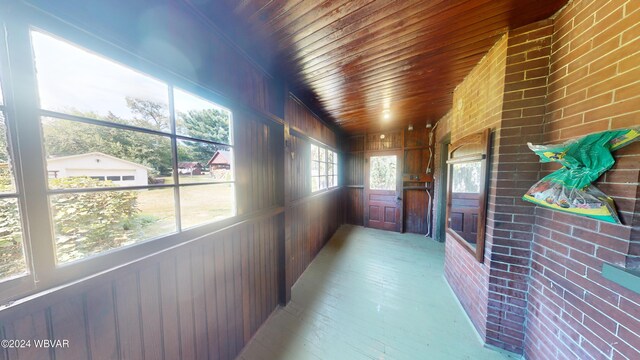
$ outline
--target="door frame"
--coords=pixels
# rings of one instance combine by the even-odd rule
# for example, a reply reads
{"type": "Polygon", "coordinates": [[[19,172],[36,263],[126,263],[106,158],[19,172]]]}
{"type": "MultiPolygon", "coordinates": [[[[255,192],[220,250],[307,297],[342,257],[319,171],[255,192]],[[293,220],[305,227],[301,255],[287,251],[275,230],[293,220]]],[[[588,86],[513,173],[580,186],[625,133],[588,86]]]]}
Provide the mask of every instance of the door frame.
{"type": "Polygon", "coordinates": [[[404,194],[402,174],[403,172],[403,159],[404,149],[394,149],[392,150],[386,150],[366,151],[364,155],[365,159],[364,174],[364,197],[363,201],[364,209],[364,226],[369,228],[369,196],[370,188],[369,190],[370,158],[372,156],[383,156],[396,155],[397,160],[396,167],[396,189],[397,207],[399,210],[399,222],[398,233],[404,233],[404,199],[403,201],[404,194]]]}
{"type": "Polygon", "coordinates": [[[444,242],[446,238],[445,232],[446,226],[446,207],[448,201],[447,196],[448,172],[448,167],[446,162],[448,159],[448,147],[451,142],[451,136],[448,132],[439,143],[440,149],[439,167],[440,171],[438,178],[436,180],[438,184],[437,188],[434,187],[438,195],[438,202],[436,205],[436,217],[435,228],[433,232],[433,239],[440,242],[444,242]]]}

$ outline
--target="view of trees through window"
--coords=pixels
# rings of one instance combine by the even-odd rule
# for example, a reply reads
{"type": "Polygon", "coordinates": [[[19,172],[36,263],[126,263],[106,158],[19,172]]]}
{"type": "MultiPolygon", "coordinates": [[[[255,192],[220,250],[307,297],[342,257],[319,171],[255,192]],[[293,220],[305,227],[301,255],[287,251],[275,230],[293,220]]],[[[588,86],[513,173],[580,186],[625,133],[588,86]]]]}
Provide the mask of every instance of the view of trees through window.
{"type": "Polygon", "coordinates": [[[481,164],[478,160],[477,162],[473,162],[453,164],[452,185],[452,192],[459,193],[480,193],[480,182],[481,164]]]}
{"type": "MultiPolygon", "coordinates": [[[[231,123],[231,112],[207,100],[171,86],[65,41],[33,29],[31,35],[41,108],[48,111],[41,121],[49,184],[49,199],[54,229],[57,263],[64,263],[234,215],[235,209],[231,123]],[[171,102],[176,113],[170,114],[171,102]],[[174,159],[173,145],[178,155],[174,159]]],[[[26,272],[21,226],[3,119],[0,118],[0,239],[0,279],[26,272]]]]}
{"type": "Polygon", "coordinates": [[[338,158],[337,153],[311,143],[311,188],[312,192],[337,186],[337,177],[338,173],[337,166],[338,158]]]}
{"type": "Polygon", "coordinates": [[[22,226],[14,177],[12,169],[11,153],[8,142],[4,112],[4,106],[3,99],[0,95],[0,278],[5,280],[28,272],[24,250],[24,242],[22,226]]]}
{"type": "Polygon", "coordinates": [[[396,174],[397,158],[394,154],[393,156],[370,156],[370,183],[369,188],[373,190],[396,190],[396,174]]]}

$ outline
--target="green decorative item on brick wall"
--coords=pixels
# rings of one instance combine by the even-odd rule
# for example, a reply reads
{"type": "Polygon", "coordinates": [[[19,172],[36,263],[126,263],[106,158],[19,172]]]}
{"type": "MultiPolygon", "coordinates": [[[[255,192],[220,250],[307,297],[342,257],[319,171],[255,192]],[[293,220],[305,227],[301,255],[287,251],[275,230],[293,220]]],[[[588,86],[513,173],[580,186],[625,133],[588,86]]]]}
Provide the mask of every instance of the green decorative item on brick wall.
{"type": "Polygon", "coordinates": [[[612,199],[590,184],[614,165],[615,160],[611,152],[619,149],[635,141],[640,139],[640,127],[635,128],[607,131],[592,134],[557,145],[534,145],[528,143],[529,148],[541,158],[541,162],[559,162],[563,167],[548,175],[533,185],[523,197],[524,200],[552,209],[585,216],[612,223],[620,223],[612,199]]]}

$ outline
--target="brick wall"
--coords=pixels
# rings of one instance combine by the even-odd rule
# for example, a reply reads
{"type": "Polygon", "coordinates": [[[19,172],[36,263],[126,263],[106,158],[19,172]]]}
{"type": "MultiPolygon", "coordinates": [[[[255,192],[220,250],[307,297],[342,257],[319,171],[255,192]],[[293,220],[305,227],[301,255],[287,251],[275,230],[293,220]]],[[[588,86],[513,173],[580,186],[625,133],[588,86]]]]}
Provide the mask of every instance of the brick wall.
{"type": "Polygon", "coordinates": [[[546,20],[512,31],[508,35],[506,67],[504,71],[505,81],[500,127],[500,143],[495,152],[497,170],[490,183],[496,193],[495,202],[489,205],[487,231],[491,232],[493,245],[490,257],[489,296],[486,339],[487,343],[519,353],[523,352],[525,333],[525,321],[527,309],[527,293],[531,244],[535,219],[535,207],[521,199],[523,194],[539,179],[540,167],[537,156],[528,149],[527,142],[540,143],[542,139],[547,84],[553,28],[552,21],[546,20]]]}
{"type": "MultiPolygon", "coordinates": [[[[618,226],[539,208],[536,212],[529,296],[525,356],[531,359],[571,358],[582,359],[640,359],[640,296],[603,278],[600,274],[603,262],[632,267],[639,250],[632,244],[638,241],[639,187],[640,142],[615,152],[616,165],[594,184],[614,199],[625,226],[618,226]]],[[[543,142],[557,142],[592,132],[640,125],[640,0],[575,1],[555,16],[547,104],[543,142]]],[[[543,175],[555,168],[544,166],[543,175]]]]}
{"type": "Polygon", "coordinates": [[[455,241],[447,238],[445,269],[446,277],[476,327],[487,343],[520,353],[531,359],[640,359],[640,295],[606,280],[600,275],[603,262],[636,269],[640,264],[640,142],[615,152],[616,165],[594,184],[614,198],[624,225],[614,225],[536,207],[522,201],[521,197],[534,182],[558,167],[553,164],[540,165],[525,143],[554,143],[594,132],[640,125],[640,0],[592,1],[572,1],[551,19],[511,31],[492,50],[456,90],[451,112],[439,121],[438,138],[450,130],[452,141],[489,126],[494,129],[485,257],[484,264],[470,261],[471,255],[455,241]],[[489,63],[502,64],[503,68],[490,68],[489,63]],[[501,98],[497,100],[492,94],[501,90],[501,98]],[[502,77],[504,82],[487,80],[502,77]]]}
{"type": "MultiPolygon", "coordinates": [[[[472,71],[469,75],[454,91],[453,100],[454,106],[447,116],[443,118],[438,126],[436,138],[440,139],[449,128],[452,142],[470,134],[478,132],[488,127],[495,129],[499,128],[502,109],[504,82],[504,72],[506,57],[507,37],[503,36],[472,71]]],[[[487,304],[489,295],[488,281],[489,277],[489,264],[487,255],[484,263],[479,263],[474,256],[453,239],[447,236],[445,264],[445,276],[479,333],[484,339],[486,331],[487,304]]],[[[492,234],[490,230],[486,237],[485,246],[485,254],[490,254],[492,243],[492,234]]],[[[492,136],[492,147],[496,148],[499,143],[499,131],[493,131],[492,136]]],[[[495,206],[495,186],[489,191],[488,202],[495,206]]],[[[493,165],[490,173],[495,174],[497,168],[493,165]]],[[[494,149],[491,154],[496,154],[494,149]]]]}

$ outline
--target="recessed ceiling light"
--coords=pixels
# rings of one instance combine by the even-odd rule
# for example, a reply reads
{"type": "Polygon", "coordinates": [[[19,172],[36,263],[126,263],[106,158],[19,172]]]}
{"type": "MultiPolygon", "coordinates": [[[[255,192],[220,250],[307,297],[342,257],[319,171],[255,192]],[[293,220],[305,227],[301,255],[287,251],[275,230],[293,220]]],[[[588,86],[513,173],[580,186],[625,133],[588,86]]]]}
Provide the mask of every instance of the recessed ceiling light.
{"type": "Polygon", "coordinates": [[[383,135],[382,133],[380,136],[380,139],[384,139],[385,137],[384,133],[383,135]]]}

